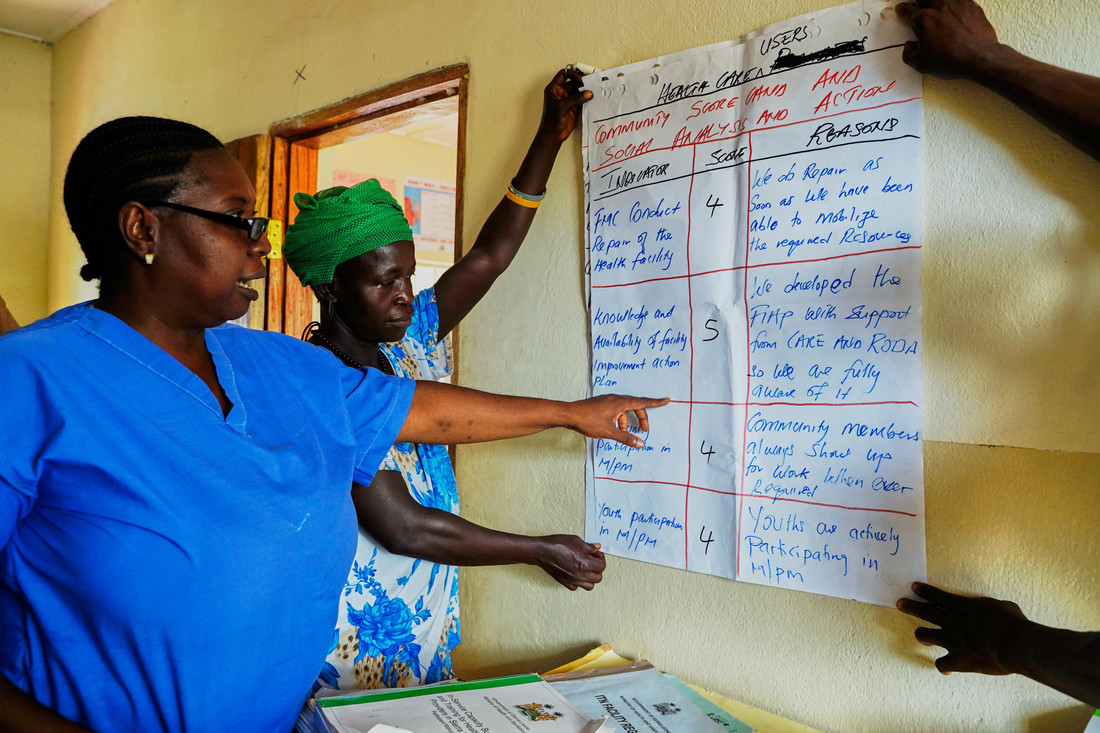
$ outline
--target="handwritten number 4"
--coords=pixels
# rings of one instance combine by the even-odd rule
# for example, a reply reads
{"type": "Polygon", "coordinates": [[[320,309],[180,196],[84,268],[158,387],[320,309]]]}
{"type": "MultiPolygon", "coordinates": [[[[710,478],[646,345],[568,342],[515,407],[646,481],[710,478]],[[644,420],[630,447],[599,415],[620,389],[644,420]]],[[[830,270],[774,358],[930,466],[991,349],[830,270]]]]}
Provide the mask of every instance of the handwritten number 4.
{"type": "Polygon", "coordinates": [[[714,197],[708,194],[706,205],[710,210],[710,217],[713,217],[716,208],[719,207],[724,206],[717,197],[714,197]]]}
{"type": "Polygon", "coordinates": [[[707,462],[709,466],[710,456],[715,454],[715,450],[712,446],[708,452],[706,449],[706,445],[705,440],[701,442],[700,450],[701,454],[707,456],[707,462]]]}
{"type": "Polygon", "coordinates": [[[704,545],[704,556],[709,552],[709,544],[714,541],[713,536],[713,532],[708,533],[707,537],[704,540],[703,532],[706,531],[706,527],[702,525],[700,532],[699,539],[704,545]]]}

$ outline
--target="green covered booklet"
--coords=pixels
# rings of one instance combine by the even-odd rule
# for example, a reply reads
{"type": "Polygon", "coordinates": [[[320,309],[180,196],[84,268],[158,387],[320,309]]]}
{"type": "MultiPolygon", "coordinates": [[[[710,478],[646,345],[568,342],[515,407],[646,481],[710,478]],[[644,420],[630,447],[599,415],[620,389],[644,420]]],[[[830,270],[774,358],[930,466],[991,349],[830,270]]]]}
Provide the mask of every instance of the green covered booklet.
{"type": "Polygon", "coordinates": [[[498,731],[544,733],[608,733],[615,729],[602,720],[589,718],[536,675],[530,674],[467,682],[452,682],[413,688],[364,691],[318,699],[310,703],[328,730],[337,733],[370,733],[374,731],[413,731],[417,733],[489,733],[498,731]]]}

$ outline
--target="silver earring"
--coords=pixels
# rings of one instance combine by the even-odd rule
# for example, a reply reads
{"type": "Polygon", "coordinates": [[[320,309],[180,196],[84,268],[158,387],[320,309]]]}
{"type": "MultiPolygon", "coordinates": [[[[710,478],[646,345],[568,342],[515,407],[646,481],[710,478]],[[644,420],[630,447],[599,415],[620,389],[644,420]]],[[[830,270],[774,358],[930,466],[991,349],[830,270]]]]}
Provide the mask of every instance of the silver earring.
{"type": "Polygon", "coordinates": [[[148,265],[154,264],[153,263],[155,255],[152,253],[146,253],[144,256],[145,263],[148,265]]]}
{"type": "Polygon", "coordinates": [[[333,303],[330,299],[330,301],[327,301],[327,309],[328,315],[331,319],[333,316],[333,303]]]}

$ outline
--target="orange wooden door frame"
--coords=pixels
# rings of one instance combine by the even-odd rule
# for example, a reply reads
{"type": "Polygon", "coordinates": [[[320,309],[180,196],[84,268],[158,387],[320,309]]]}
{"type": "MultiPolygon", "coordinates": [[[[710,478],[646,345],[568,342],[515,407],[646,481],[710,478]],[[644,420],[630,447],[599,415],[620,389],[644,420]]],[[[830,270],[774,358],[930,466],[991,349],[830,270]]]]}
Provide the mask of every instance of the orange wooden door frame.
{"type": "MultiPolygon", "coordinates": [[[[270,217],[273,151],[273,138],[269,135],[260,134],[234,140],[224,144],[230,153],[238,160],[253,185],[256,197],[255,216],[270,217]]],[[[272,268],[269,260],[267,288],[260,288],[260,297],[250,306],[248,324],[252,328],[273,330],[266,320],[267,304],[271,296],[271,273],[279,268],[272,268]]]]}
{"type": "MultiPolygon", "coordinates": [[[[271,126],[272,151],[271,217],[284,221],[284,232],[299,211],[293,202],[293,194],[298,192],[315,193],[317,182],[317,150],[359,137],[400,127],[418,119],[425,114],[426,105],[457,96],[458,116],[455,234],[455,256],[461,255],[466,108],[469,69],[466,64],[456,64],[412,77],[271,126]]],[[[287,272],[285,260],[273,258],[270,262],[267,304],[267,328],[299,337],[312,318],[313,297],[310,289],[301,285],[291,271],[287,272]]]]}

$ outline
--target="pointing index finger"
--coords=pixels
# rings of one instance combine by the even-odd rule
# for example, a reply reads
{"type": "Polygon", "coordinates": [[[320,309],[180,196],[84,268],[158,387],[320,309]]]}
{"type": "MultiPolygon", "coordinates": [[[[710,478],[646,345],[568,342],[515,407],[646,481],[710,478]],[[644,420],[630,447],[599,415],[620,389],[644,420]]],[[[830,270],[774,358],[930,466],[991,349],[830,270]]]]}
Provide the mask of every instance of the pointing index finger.
{"type": "Polygon", "coordinates": [[[645,432],[649,432],[650,428],[648,419],[647,408],[654,407],[659,407],[668,404],[670,398],[666,397],[664,398],[650,398],[643,401],[643,405],[634,409],[634,411],[638,420],[639,428],[645,432]]]}

